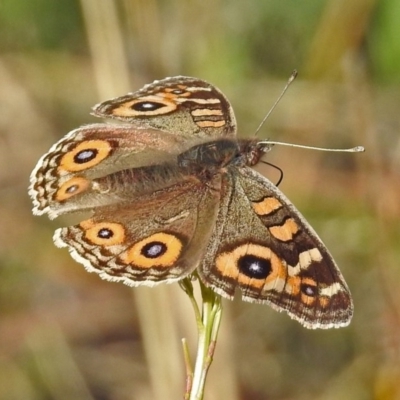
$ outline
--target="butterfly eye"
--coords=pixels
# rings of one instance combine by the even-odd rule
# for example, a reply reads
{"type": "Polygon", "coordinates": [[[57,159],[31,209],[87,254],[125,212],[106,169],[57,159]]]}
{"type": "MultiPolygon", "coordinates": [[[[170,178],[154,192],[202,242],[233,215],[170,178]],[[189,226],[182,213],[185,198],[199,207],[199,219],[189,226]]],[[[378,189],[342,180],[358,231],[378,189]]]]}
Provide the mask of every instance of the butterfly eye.
{"type": "Polygon", "coordinates": [[[247,254],[241,257],[238,261],[238,265],[240,272],[249,277],[256,279],[264,279],[271,273],[272,269],[270,261],[266,259],[247,254]]]}
{"type": "Polygon", "coordinates": [[[150,111],[154,111],[159,109],[166,106],[164,105],[166,104],[161,103],[146,101],[142,101],[144,102],[140,102],[134,103],[131,107],[132,109],[136,111],[145,111],[143,112],[150,111]]]}

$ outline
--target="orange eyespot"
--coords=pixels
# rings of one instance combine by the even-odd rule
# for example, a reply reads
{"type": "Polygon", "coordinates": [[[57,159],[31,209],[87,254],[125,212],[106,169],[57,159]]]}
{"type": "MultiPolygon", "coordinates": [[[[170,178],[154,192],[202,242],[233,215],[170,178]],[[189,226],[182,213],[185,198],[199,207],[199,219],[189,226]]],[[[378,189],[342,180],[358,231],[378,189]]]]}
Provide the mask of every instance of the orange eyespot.
{"type": "Polygon", "coordinates": [[[156,233],[136,243],[132,246],[124,253],[120,257],[123,262],[127,264],[133,264],[142,268],[161,267],[170,268],[176,263],[180,256],[183,248],[183,244],[181,240],[173,234],[165,233],[156,233]]]}
{"type": "Polygon", "coordinates": [[[267,289],[269,285],[273,285],[276,280],[284,280],[287,275],[287,268],[283,265],[281,260],[277,256],[270,248],[256,244],[250,243],[245,243],[237,247],[229,252],[225,252],[219,255],[216,260],[216,267],[221,275],[229,278],[236,279],[241,285],[267,289]]]}
{"type": "Polygon", "coordinates": [[[310,306],[314,304],[319,294],[317,284],[313,279],[309,278],[303,278],[300,285],[301,297],[302,302],[307,305],[310,306]]]}
{"type": "Polygon", "coordinates": [[[122,224],[107,222],[95,223],[91,220],[87,220],[82,222],[81,222],[80,226],[84,231],[85,238],[95,245],[105,246],[109,246],[122,244],[125,240],[125,229],[122,224]]]}
{"type": "Polygon", "coordinates": [[[111,144],[107,141],[103,140],[88,140],[80,143],[72,150],[65,154],[61,159],[58,169],[70,172],[76,172],[86,170],[98,164],[110,155],[112,148],[111,144]]]}
{"type": "Polygon", "coordinates": [[[87,190],[91,183],[86,179],[82,177],[75,177],[63,183],[56,193],[55,197],[57,201],[64,201],[83,192],[87,190]]]}
{"type": "Polygon", "coordinates": [[[140,116],[155,116],[163,114],[167,114],[171,112],[176,110],[177,106],[176,102],[169,99],[158,96],[152,95],[141,97],[141,98],[125,102],[116,107],[112,110],[112,114],[118,117],[127,117],[125,118],[140,116]]]}

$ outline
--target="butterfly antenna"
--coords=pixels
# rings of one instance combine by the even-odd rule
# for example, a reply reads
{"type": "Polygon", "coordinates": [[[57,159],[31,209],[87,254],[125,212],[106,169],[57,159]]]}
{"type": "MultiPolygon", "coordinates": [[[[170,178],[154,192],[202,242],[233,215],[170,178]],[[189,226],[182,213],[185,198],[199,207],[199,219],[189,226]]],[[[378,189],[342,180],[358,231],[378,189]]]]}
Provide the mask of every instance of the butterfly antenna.
{"type": "Polygon", "coordinates": [[[334,152],[349,152],[353,153],[360,152],[364,152],[365,150],[363,146],[358,146],[351,148],[340,149],[336,148],[326,148],[311,146],[296,144],[281,142],[265,140],[266,141],[260,141],[259,144],[264,145],[265,145],[265,147],[264,151],[268,151],[273,145],[279,145],[298,148],[308,149],[321,151],[334,152]]]}
{"type": "Polygon", "coordinates": [[[265,122],[276,107],[291,84],[297,76],[298,74],[297,70],[294,70],[288,80],[284,88],[279,96],[269,111],[263,119],[258,127],[255,132],[255,136],[256,136],[264,124],[265,122]]]}
{"type": "MultiPolygon", "coordinates": [[[[264,141],[260,141],[259,144],[264,144],[265,146],[264,151],[266,152],[270,150],[273,145],[279,145],[299,148],[316,150],[320,151],[335,152],[349,152],[353,153],[360,152],[364,152],[365,150],[363,146],[358,146],[351,148],[344,149],[330,148],[325,148],[295,144],[273,141],[266,140],[264,141]]],[[[294,70],[288,80],[286,84],[281,93],[269,111],[263,119],[258,127],[255,132],[255,136],[256,136],[272,112],[276,107],[288,89],[291,84],[296,78],[298,74],[297,70],[294,70]]]]}

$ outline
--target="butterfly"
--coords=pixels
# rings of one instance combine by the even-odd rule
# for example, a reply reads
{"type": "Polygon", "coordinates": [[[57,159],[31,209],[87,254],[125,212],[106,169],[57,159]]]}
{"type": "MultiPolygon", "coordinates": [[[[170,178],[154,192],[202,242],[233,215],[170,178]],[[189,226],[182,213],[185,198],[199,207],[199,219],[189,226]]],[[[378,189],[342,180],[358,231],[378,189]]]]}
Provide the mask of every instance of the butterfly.
{"type": "Polygon", "coordinates": [[[76,225],[57,229],[54,236],[55,245],[68,248],[74,259],[104,279],[132,286],[176,282],[196,271],[203,283],[225,298],[232,299],[238,290],[245,301],[268,304],[277,311],[284,311],[307,328],[329,328],[349,325],[353,312],[352,298],[342,275],[324,244],[302,215],[276,186],[252,168],[270,148],[268,142],[257,139],[237,139],[235,114],[225,95],[211,84],[196,78],[179,76],[156,81],[135,92],[103,102],[92,109],[95,116],[120,120],[126,124],[91,124],[75,129],[51,147],[32,172],[29,193],[34,204],[33,213],[37,215],[47,214],[51,219],[67,213],[90,211],[92,216],[76,225]]]}

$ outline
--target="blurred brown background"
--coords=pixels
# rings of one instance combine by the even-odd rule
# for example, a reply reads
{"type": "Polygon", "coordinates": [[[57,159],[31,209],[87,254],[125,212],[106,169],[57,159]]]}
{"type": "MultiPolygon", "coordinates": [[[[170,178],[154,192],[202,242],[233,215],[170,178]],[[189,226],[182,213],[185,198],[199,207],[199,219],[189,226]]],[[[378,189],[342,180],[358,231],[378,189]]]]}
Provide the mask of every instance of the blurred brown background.
{"type": "MultiPolygon", "coordinates": [[[[180,399],[185,385],[180,338],[187,337],[193,351],[196,343],[195,322],[187,299],[177,285],[130,289],[120,284],[104,282],[71,259],[66,250],[56,249],[51,240],[54,229],[68,222],[32,216],[27,191],[29,175],[41,155],[57,140],[80,124],[97,122],[88,112],[97,102],[132,91],[155,79],[181,74],[204,78],[222,89],[235,107],[241,136],[250,136],[277,97],[294,67],[300,75],[264,127],[260,136],[282,141],[333,147],[350,147],[362,144],[368,151],[363,154],[322,153],[276,147],[266,158],[284,169],[285,175],[281,188],[317,230],[337,260],[354,296],[355,316],[349,328],[326,331],[308,331],[290,318],[265,306],[226,301],[219,342],[204,399],[256,400],[267,399],[400,399],[400,225],[400,133],[400,2],[396,0],[305,0],[296,2],[277,0],[196,0],[90,0],[72,1],[32,0],[0,0],[0,300],[0,399],[65,400],[180,399]]],[[[277,174],[268,167],[263,172],[274,181],[277,174]]]]}

